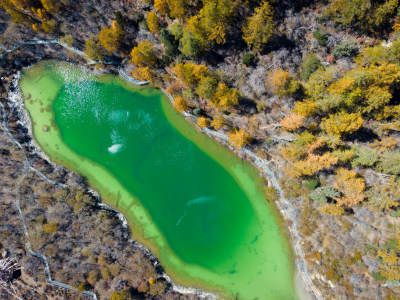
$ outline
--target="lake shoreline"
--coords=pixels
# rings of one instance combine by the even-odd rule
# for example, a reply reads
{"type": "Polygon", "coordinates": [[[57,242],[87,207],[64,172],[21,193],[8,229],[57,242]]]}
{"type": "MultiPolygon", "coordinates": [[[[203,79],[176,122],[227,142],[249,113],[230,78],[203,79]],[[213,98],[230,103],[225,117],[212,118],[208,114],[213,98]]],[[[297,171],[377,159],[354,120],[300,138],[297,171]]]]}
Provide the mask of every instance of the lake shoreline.
{"type": "MultiPolygon", "coordinates": [[[[285,225],[283,229],[287,232],[289,232],[288,236],[289,236],[292,243],[290,243],[293,249],[293,237],[291,233],[290,226],[288,221],[293,222],[294,221],[292,217],[285,216],[286,211],[285,206],[286,204],[281,202],[277,202],[277,207],[281,215],[285,221],[285,225]]],[[[241,152],[234,148],[229,146],[226,142],[226,140],[222,139],[215,135],[202,131],[206,134],[215,140],[224,145],[232,151],[234,151],[237,155],[241,156],[241,152]]],[[[247,155],[243,158],[245,159],[255,166],[260,170],[260,166],[255,163],[253,157],[247,155]]],[[[112,66],[107,66],[105,70],[102,70],[108,73],[117,73],[116,67],[111,65],[112,66]]],[[[274,185],[274,180],[270,178],[270,174],[269,174],[263,170],[262,175],[263,173],[263,178],[270,182],[274,185]]],[[[87,69],[93,70],[92,66],[85,63],[81,61],[80,64],[85,65],[87,69]]],[[[38,154],[45,157],[47,156],[36,146],[36,151],[38,151],[38,154]]],[[[272,174],[276,173],[277,169],[274,169],[273,163],[270,167],[272,174]]],[[[293,259],[296,260],[296,265],[299,266],[299,261],[295,258],[293,259]]],[[[29,120],[29,116],[26,116],[26,111],[24,118],[29,120]]],[[[304,256],[297,253],[298,258],[304,256]]],[[[299,272],[296,272],[295,278],[297,277],[299,272]]],[[[32,132],[27,133],[32,137],[32,132]]],[[[307,289],[307,284],[305,284],[305,285],[307,289]]],[[[60,60],[65,60],[61,58],[60,60]]],[[[301,272],[302,274],[304,270],[301,272]]]]}

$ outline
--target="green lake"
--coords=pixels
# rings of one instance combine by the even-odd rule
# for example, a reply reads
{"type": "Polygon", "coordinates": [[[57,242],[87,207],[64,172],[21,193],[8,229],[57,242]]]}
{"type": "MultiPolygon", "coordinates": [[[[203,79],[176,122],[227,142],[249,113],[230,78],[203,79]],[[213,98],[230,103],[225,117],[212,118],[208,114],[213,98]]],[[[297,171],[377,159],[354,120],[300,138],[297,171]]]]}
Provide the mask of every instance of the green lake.
{"type": "Polygon", "coordinates": [[[282,232],[276,210],[264,197],[262,180],[255,169],[222,146],[195,130],[178,114],[174,111],[168,99],[160,91],[147,87],[137,87],[117,76],[96,74],[85,70],[76,65],[45,60],[22,73],[20,87],[27,99],[24,104],[31,116],[35,140],[52,160],[84,176],[105,202],[122,212],[128,220],[133,237],[147,246],[154,252],[167,273],[178,284],[198,287],[216,292],[220,297],[244,299],[297,299],[294,284],[294,269],[291,251],[286,235],[282,232]]]}

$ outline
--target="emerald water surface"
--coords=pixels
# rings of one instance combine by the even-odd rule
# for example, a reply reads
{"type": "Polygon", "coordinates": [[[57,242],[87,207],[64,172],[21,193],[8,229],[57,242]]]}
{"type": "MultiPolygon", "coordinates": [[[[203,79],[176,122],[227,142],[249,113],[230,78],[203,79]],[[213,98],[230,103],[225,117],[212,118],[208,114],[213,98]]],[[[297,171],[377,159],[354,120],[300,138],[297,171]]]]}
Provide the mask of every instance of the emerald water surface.
{"type": "Polygon", "coordinates": [[[25,104],[32,118],[35,138],[47,154],[54,160],[84,175],[106,202],[122,211],[130,223],[133,237],[144,243],[154,251],[167,272],[176,282],[206,288],[217,292],[224,297],[244,299],[295,299],[292,280],[293,272],[287,242],[279,227],[278,219],[264,197],[262,183],[255,170],[215,143],[194,130],[179,116],[173,111],[166,97],[152,88],[136,88],[114,76],[96,76],[75,66],[62,63],[44,62],[24,72],[21,84],[22,93],[31,97],[25,104]]]}

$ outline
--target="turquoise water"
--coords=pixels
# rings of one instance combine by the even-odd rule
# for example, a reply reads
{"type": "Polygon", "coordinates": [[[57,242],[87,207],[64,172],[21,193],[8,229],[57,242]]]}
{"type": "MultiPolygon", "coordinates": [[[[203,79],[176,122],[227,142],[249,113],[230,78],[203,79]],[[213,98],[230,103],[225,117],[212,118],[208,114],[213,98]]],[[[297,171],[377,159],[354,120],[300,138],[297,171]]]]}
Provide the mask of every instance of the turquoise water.
{"type": "Polygon", "coordinates": [[[262,182],[254,169],[220,146],[195,131],[172,110],[165,96],[155,90],[134,88],[117,77],[92,75],[67,64],[57,64],[46,62],[26,71],[21,84],[23,92],[31,95],[31,99],[25,103],[34,123],[34,135],[41,146],[53,159],[84,175],[105,200],[123,212],[129,221],[135,238],[146,244],[155,252],[168,273],[179,283],[193,285],[216,291],[225,297],[245,299],[295,299],[292,279],[293,275],[289,249],[285,237],[280,230],[278,220],[264,197],[262,182]],[[45,125],[51,125],[51,131],[42,131],[45,125]]]}

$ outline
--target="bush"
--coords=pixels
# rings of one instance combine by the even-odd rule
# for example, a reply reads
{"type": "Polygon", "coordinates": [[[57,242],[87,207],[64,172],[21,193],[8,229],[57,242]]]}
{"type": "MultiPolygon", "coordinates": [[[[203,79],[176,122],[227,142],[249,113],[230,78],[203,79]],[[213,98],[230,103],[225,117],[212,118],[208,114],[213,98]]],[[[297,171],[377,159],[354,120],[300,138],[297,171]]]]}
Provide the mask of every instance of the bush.
{"type": "Polygon", "coordinates": [[[160,279],[158,279],[154,282],[150,284],[149,294],[153,296],[162,295],[165,291],[167,288],[167,282],[162,278],[160,279]]]}
{"type": "Polygon", "coordinates": [[[337,58],[344,57],[352,57],[356,55],[358,51],[356,44],[356,41],[352,40],[345,40],[336,45],[332,52],[332,55],[337,58]]]}
{"type": "Polygon", "coordinates": [[[276,189],[272,187],[267,187],[265,190],[265,192],[267,199],[271,202],[275,201],[279,199],[279,195],[276,189]]]}
{"type": "Polygon", "coordinates": [[[314,190],[318,187],[320,183],[318,179],[314,178],[312,178],[308,180],[304,183],[304,187],[305,187],[309,190],[314,190]]]}
{"type": "Polygon", "coordinates": [[[326,46],[327,34],[321,31],[319,30],[321,29],[317,29],[314,33],[313,31],[313,36],[321,46],[325,47],[326,46]]]}
{"type": "Polygon", "coordinates": [[[304,59],[301,67],[301,71],[300,76],[302,80],[307,81],[311,75],[312,74],[323,65],[321,63],[320,61],[315,54],[308,54],[310,55],[306,55],[304,59]]]}
{"type": "Polygon", "coordinates": [[[159,33],[160,41],[164,44],[165,48],[165,51],[168,56],[175,57],[179,54],[179,52],[178,48],[179,44],[175,37],[170,31],[166,29],[162,29],[159,33]]]}
{"type": "Polygon", "coordinates": [[[183,34],[183,27],[180,23],[176,23],[171,27],[171,31],[170,31],[173,36],[174,34],[175,39],[178,41],[182,38],[183,34]]]}
{"type": "Polygon", "coordinates": [[[328,187],[324,186],[323,187],[319,187],[312,192],[310,196],[311,199],[319,203],[324,203],[328,202],[329,199],[333,199],[339,197],[340,195],[338,191],[332,187],[328,187]]]}
{"type": "Polygon", "coordinates": [[[255,55],[254,57],[253,53],[249,52],[245,54],[244,54],[242,58],[242,63],[249,67],[250,66],[254,66],[255,64],[255,55]]]}
{"type": "Polygon", "coordinates": [[[68,34],[69,35],[66,35],[60,38],[60,42],[63,43],[64,43],[71,47],[73,45],[74,39],[72,35],[68,34]]]}
{"type": "Polygon", "coordinates": [[[378,171],[385,173],[385,174],[400,175],[400,151],[384,151],[379,158],[379,160],[377,166],[378,171]]]}
{"type": "Polygon", "coordinates": [[[366,147],[359,147],[355,146],[351,148],[355,153],[355,157],[352,161],[351,163],[353,167],[356,167],[360,165],[363,166],[368,167],[372,167],[378,160],[378,156],[377,152],[373,149],[366,147]]]}
{"type": "Polygon", "coordinates": [[[193,114],[197,116],[200,116],[202,112],[200,108],[197,108],[193,110],[193,114]]]}
{"type": "Polygon", "coordinates": [[[217,78],[210,76],[205,76],[200,79],[196,92],[200,97],[207,99],[211,99],[214,94],[216,90],[218,85],[218,81],[217,78]]]}
{"type": "Polygon", "coordinates": [[[55,233],[58,229],[58,224],[56,223],[47,223],[43,225],[43,230],[47,233],[55,233]]]}

